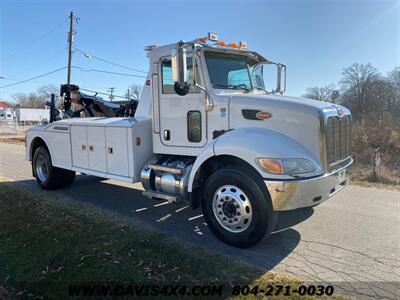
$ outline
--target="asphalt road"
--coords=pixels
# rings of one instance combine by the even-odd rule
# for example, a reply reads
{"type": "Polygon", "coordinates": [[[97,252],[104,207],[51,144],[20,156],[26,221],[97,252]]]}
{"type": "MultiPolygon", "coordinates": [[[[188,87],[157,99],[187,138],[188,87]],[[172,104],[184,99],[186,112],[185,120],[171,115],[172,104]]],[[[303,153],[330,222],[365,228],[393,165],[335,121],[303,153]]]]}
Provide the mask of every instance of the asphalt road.
{"type": "MultiPolygon", "coordinates": [[[[141,196],[141,184],[131,185],[110,180],[104,180],[89,176],[80,175],[72,187],[56,192],[67,196],[73,201],[89,203],[121,215],[131,218],[165,232],[178,239],[194,243],[213,251],[234,257],[265,270],[271,270],[293,274],[310,283],[331,284],[336,285],[336,291],[361,298],[389,299],[400,298],[400,192],[353,186],[348,187],[318,207],[288,212],[280,213],[277,227],[271,238],[262,240],[256,247],[245,250],[237,249],[226,245],[215,239],[208,229],[200,210],[192,211],[185,204],[177,205],[167,204],[161,201],[151,200],[141,196]]],[[[24,146],[0,143],[0,176],[8,178],[30,187],[38,188],[31,174],[30,163],[24,160],[24,146]]]]}

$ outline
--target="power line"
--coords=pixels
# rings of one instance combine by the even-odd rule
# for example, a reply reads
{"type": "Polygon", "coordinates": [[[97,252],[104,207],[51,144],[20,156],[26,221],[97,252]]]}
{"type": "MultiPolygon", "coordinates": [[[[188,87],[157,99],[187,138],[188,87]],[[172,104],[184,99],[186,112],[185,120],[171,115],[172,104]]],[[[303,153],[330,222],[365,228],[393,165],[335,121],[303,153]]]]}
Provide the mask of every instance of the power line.
{"type": "Polygon", "coordinates": [[[0,88],[5,88],[21,84],[27,82],[43,77],[47,76],[54,73],[58,72],[67,68],[67,66],[60,68],[50,72],[36,76],[31,78],[14,83],[3,86],[0,86],[0,88]]]}
{"type": "Polygon", "coordinates": [[[82,51],[82,50],[75,48],[73,49],[79,52],[85,56],[85,57],[92,58],[96,59],[109,64],[116,66],[133,71],[145,74],[147,74],[147,72],[129,67],[127,66],[121,65],[117,63],[112,62],[108,60],[95,56],[90,53],[82,51]]]}
{"type": "MultiPolygon", "coordinates": [[[[27,79],[19,81],[18,82],[2,86],[0,86],[0,88],[5,88],[17,85],[34,80],[57,72],[63,70],[67,68],[67,66],[60,68],[50,72],[43,74],[27,79]]],[[[77,66],[72,66],[72,67],[80,70],[86,72],[97,72],[110,74],[117,75],[133,77],[146,78],[146,76],[137,75],[122,73],[108,71],[104,70],[92,69],[86,70],[81,68],[77,66]]]]}
{"type": "Polygon", "coordinates": [[[16,73],[8,77],[8,78],[12,78],[21,74],[25,73],[30,70],[36,67],[41,65],[46,62],[54,58],[63,53],[68,49],[66,48],[64,48],[60,51],[59,51],[52,55],[48,57],[36,64],[29,67],[18,73],[16,73]]]}
{"type": "Polygon", "coordinates": [[[85,72],[97,72],[110,74],[117,75],[133,77],[143,78],[147,78],[147,77],[142,75],[138,75],[123,73],[109,71],[96,69],[84,69],[78,66],[72,66],[72,68],[78,69],[85,72]]]}
{"type": "MultiPolygon", "coordinates": [[[[87,89],[80,87],[78,88],[83,91],[99,94],[102,95],[110,96],[110,94],[102,92],[100,92],[92,90],[87,89]]],[[[113,97],[116,97],[126,99],[126,97],[122,96],[120,96],[113,94],[113,97]]]]}
{"type": "Polygon", "coordinates": [[[18,49],[11,54],[5,57],[0,59],[0,61],[3,61],[8,59],[18,54],[31,46],[35,44],[39,41],[46,37],[50,34],[56,30],[68,20],[68,18],[67,18],[57,25],[50,30],[45,33],[32,41],[26,44],[22,47],[18,49]]]}

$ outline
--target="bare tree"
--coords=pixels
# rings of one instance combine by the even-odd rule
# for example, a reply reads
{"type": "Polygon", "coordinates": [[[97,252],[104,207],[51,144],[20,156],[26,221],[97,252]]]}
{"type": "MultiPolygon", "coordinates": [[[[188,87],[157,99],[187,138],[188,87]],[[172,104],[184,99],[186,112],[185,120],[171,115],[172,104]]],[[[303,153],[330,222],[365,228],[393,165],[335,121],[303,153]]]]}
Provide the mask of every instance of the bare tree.
{"type": "Polygon", "coordinates": [[[52,84],[48,85],[42,86],[37,89],[37,93],[39,97],[43,98],[43,100],[48,101],[51,99],[51,94],[55,94],[56,98],[57,98],[59,94],[59,90],[55,85],[52,84]]]}
{"type": "Polygon", "coordinates": [[[361,126],[364,126],[365,122],[366,110],[374,105],[373,97],[373,93],[380,76],[377,69],[370,64],[363,64],[355,63],[349,67],[345,68],[342,73],[343,76],[340,82],[344,96],[344,104],[350,108],[354,112],[353,114],[359,118],[361,122],[361,126]]]}
{"type": "Polygon", "coordinates": [[[12,97],[17,106],[27,108],[43,108],[48,100],[49,102],[51,98],[51,94],[55,93],[56,99],[56,106],[60,100],[58,96],[59,92],[58,88],[53,85],[45,85],[47,86],[42,86],[38,88],[36,93],[32,92],[30,93],[18,93],[13,95],[12,97]]]}
{"type": "Polygon", "coordinates": [[[388,80],[392,87],[394,95],[393,102],[393,109],[396,111],[394,112],[398,117],[400,114],[400,67],[395,67],[388,75],[388,80]]]}
{"type": "Polygon", "coordinates": [[[396,67],[390,72],[389,73],[388,77],[390,82],[399,90],[400,90],[400,67],[396,67]]]}
{"type": "Polygon", "coordinates": [[[56,107],[58,107],[60,108],[62,103],[61,99],[59,95],[59,88],[52,84],[47,85],[43,86],[42,86],[37,89],[37,93],[39,98],[45,103],[50,101],[51,99],[51,94],[54,94],[55,96],[55,101],[56,107]]]}
{"type": "Polygon", "coordinates": [[[307,89],[307,93],[303,95],[303,97],[318,100],[327,102],[336,103],[338,104],[340,101],[340,93],[336,88],[335,90],[335,85],[332,84],[324,87],[312,87],[307,89]]]}
{"type": "Polygon", "coordinates": [[[22,93],[17,93],[12,96],[12,97],[16,104],[16,106],[27,108],[43,108],[45,104],[43,100],[35,93],[28,93],[30,94],[22,93]]]}
{"type": "Polygon", "coordinates": [[[394,170],[400,170],[400,67],[395,68],[389,73],[387,77],[381,76],[376,68],[369,64],[354,64],[343,70],[341,83],[341,91],[334,90],[334,86],[308,88],[305,97],[336,103],[340,103],[351,109],[353,124],[352,135],[352,151],[356,164],[370,165],[378,148],[382,156],[382,160],[390,163],[390,167],[394,170]]]}
{"type": "Polygon", "coordinates": [[[129,88],[129,96],[136,100],[139,100],[140,96],[142,92],[142,86],[137,84],[132,84],[129,88]]]}

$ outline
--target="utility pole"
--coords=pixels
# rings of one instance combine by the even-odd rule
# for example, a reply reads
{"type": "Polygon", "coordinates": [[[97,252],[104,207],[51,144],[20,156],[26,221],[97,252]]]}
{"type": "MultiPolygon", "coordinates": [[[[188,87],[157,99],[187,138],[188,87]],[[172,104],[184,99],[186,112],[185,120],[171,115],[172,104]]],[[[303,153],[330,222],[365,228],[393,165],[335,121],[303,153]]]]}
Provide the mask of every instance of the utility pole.
{"type": "Polygon", "coordinates": [[[130,100],[130,90],[128,87],[126,95],[127,100],[130,100]]]}
{"type": "Polygon", "coordinates": [[[72,10],[70,13],[69,19],[70,17],[70,24],[68,36],[68,43],[69,47],[68,54],[68,67],[67,84],[70,84],[71,78],[72,59],[72,53],[73,37],[74,33],[73,30],[73,26],[74,18],[72,10]]]}
{"type": "Polygon", "coordinates": [[[110,92],[110,94],[109,98],[112,102],[114,98],[113,92],[114,94],[115,88],[116,87],[112,87],[108,89],[108,92],[110,92]]]}

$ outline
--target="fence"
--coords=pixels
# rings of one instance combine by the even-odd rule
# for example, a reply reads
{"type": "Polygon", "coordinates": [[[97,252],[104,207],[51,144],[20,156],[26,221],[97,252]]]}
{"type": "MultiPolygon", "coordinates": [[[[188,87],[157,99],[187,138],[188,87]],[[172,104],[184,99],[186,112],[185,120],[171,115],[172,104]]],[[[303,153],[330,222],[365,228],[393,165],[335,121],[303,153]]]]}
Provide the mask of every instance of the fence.
{"type": "Polygon", "coordinates": [[[32,127],[32,125],[20,124],[15,120],[0,120],[0,135],[21,135],[25,134],[25,131],[32,127]]]}
{"type": "Polygon", "coordinates": [[[0,134],[3,135],[17,135],[18,133],[18,123],[13,120],[2,120],[4,121],[0,121],[0,134]]]}

